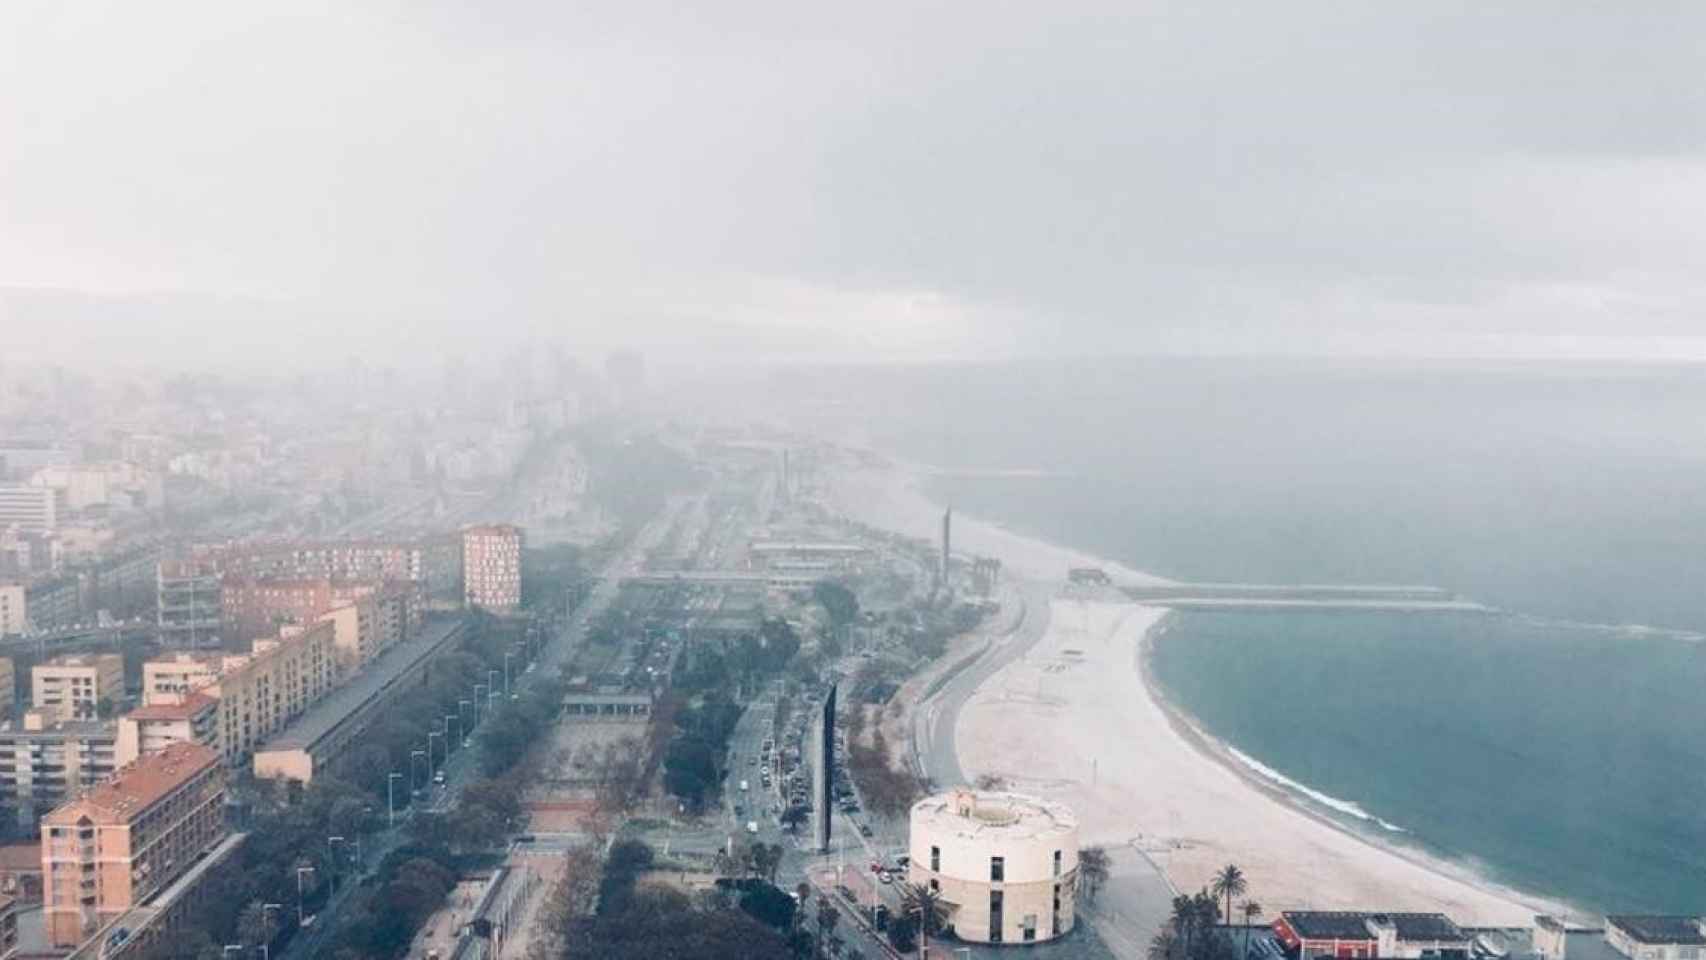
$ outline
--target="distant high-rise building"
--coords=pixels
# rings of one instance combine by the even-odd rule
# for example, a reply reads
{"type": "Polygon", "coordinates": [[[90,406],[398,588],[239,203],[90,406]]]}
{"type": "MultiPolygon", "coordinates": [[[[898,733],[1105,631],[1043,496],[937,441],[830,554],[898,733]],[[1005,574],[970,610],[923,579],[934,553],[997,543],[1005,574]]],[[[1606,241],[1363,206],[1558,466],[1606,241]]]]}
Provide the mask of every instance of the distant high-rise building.
{"type": "Polygon", "coordinates": [[[168,647],[217,647],[223,623],[222,578],[218,572],[195,563],[161,559],[157,568],[157,625],[161,642],[168,647]]]}
{"type": "Polygon", "coordinates": [[[816,847],[820,852],[827,852],[830,848],[834,785],[835,743],[836,685],[831,683],[815,725],[816,729],[813,739],[813,834],[816,847]]]}
{"type": "Polygon", "coordinates": [[[0,529],[15,526],[23,532],[38,533],[51,532],[58,526],[63,499],[59,492],[47,487],[15,484],[11,485],[0,485],[0,529]]]}
{"type": "Polygon", "coordinates": [[[512,612],[521,604],[521,557],[523,535],[521,529],[512,525],[498,524],[468,527],[463,532],[463,556],[464,600],[468,606],[481,608],[495,613],[512,612]]]}

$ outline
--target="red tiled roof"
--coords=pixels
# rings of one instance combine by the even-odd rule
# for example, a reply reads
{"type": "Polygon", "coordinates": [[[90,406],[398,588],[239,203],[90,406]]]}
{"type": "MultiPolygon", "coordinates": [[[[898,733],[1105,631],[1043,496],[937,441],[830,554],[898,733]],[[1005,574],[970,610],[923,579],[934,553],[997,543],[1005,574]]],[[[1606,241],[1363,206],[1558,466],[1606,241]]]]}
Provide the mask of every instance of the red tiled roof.
{"type": "Polygon", "coordinates": [[[180,703],[161,703],[139,707],[126,714],[128,718],[138,720],[157,720],[190,719],[206,710],[213,709],[217,704],[217,699],[207,694],[192,691],[183,695],[180,703]]]}
{"type": "Polygon", "coordinates": [[[219,755],[209,747],[192,743],[175,743],[158,753],[145,756],[115,772],[113,777],[91,789],[81,797],[58,807],[42,818],[42,824],[71,825],[84,815],[99,823],[116,824],[129,822],[190,779],[219,762],[219,755]]]}

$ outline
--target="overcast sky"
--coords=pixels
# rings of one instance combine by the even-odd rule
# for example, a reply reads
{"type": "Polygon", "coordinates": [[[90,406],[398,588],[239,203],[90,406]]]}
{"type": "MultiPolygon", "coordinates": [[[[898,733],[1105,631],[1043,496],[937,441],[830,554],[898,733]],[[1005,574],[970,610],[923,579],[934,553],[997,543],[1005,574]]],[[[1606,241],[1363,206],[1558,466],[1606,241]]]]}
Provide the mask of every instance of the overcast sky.
{"type": "MultiPolygon", "coordinates": [[[[360,2],[8,2],[0,5],[0,285],[97,295],[56,310],[59,345],[149,351],[165,340],[368,352],[406,327],[409,345],[463,348],[478,338],[727,348],[757,340],[774,352],[909,356],[1177,351],[1706,355],[1706,5],[1696,3],[946,3],[360,2]]],[[[11,293],[0,319],[13,326],[37,315],[44,295],[11,293]]]]}

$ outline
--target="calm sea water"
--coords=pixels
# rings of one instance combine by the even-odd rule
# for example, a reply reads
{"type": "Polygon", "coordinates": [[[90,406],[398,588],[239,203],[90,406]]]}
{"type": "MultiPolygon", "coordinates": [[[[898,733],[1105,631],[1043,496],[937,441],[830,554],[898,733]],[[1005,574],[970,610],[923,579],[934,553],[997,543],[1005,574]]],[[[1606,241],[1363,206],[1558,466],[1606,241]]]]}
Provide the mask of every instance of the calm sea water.
{"type": "Polygon", "coordinates": [[[1318,794],[1352,821],[1477,865],[1501,880],[1610,910],[1699,910],[1706,888],[1706,649],[1685,634],[1706,631],[1706,379],[1692,369],[1420,368],[1359,371],[1321,367],[1157,363],[959,370],[946,386],[935,373],[901,372],[866,380],[870,407],[896,426],[871,440],[924,461],[951,466],[1044,469],[1048,475],[1024,478],[942,477],[930,492],[961,509],[1168,576],[1206,581],[1432,583],[1515,612],[1501,617],[1366,615],[1192,615],[1180,618],[1157,650],[1161,680],[1207,727],[1260,765],[1318,794]],[[1645,635],[1628,624],[1667,628],[1679,634],[1645,635]]]}

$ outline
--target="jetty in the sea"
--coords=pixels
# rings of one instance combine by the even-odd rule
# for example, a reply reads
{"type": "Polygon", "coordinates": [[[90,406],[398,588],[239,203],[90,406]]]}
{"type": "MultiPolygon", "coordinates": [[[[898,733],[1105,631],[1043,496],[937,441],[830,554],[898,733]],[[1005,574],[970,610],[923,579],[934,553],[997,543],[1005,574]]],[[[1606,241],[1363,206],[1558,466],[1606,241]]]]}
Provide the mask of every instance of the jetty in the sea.
{"type": "Polygon", "coordinates": [[[1181,583],[1122,586],[1122,591],[1131,598],[1145,604],[1180,609],[1319,612],[1324,611],[1372,611],[1494,613],[1496,608],[1461,597],[1445,589],[1427,586],[1338,584],[1328,585],[1305,584],[1181,583]]]}

